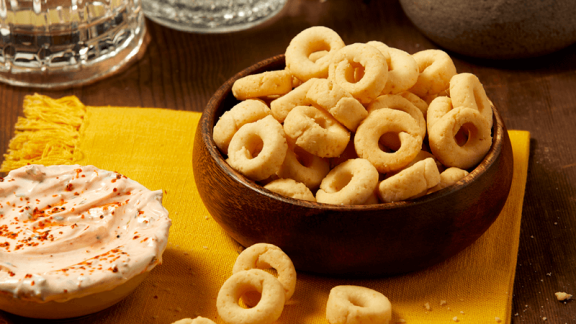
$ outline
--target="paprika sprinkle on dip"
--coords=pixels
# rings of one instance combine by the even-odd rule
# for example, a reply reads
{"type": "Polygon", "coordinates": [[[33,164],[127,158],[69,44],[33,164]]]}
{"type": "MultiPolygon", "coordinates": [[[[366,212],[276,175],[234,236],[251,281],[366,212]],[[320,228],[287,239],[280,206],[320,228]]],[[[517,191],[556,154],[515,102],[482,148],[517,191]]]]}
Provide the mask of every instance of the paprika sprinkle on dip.
{"type": "Polygon", "coordinates": [[[161,204],[162,190],[150,191],[138,183],[116,172],[105,171],[92,166],[51,166],[29,165],[13,171],[0,181],[0,296],[10,296],[15,299],[38,302],[56,301],[61,302],[112,289],[140,274],[151,270],[162,261],[162,253],[166,247],[170,222],[167,211],[161,204]],[[142,239],[134,240],[135,235],[142,239]]]}

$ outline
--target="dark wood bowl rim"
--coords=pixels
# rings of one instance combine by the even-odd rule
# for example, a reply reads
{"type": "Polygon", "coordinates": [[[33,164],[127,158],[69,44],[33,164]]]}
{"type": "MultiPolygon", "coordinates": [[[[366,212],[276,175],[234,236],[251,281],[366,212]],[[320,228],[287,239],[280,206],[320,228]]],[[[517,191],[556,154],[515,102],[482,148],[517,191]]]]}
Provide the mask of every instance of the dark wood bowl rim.
{"type": "Polygon", "coordinates": [[[265,71],[269,65],[278,65],[286,58],[281,54],[261,61],[241,71],[225,82],[210,99],[204,111],[200,121],[202,140],[218,167],[237,182],[261,195],[289,204],[297,205],[304,208],[324,210],[354,211],[373,210],[386,210],[400,208],[412,205],[425,204],[450,196],[454,192],[466,187],[476,180],[492,166],[500,155],[505,131],[501,117],[497,109],[493,106],[494,121],[492,146],[482,161],[465,177],[449,187],[413,200],[388,203],[365,205],[337,205],[312,202],[295,199],[277,194],[264,188],[255,182],[245,177],[240,173],[230,167],[221,154],[212,138],[212,134],[216,119],[215,113],[226,97],[231,91],[232,86],[236,80],[248,75],[265,71]]]}

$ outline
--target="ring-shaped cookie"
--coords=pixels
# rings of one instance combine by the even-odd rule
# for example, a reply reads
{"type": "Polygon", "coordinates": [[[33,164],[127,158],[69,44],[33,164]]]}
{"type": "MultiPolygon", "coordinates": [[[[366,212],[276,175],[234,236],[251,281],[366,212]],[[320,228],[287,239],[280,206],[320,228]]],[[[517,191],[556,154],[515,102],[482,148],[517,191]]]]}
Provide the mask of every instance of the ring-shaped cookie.
{"type": "Polygon", "coordinates": [[[440,175],[440,181],[437,185],[433,187],[428,190],[428,194],[434,192],[435,192],[453,185],[454,184],[469,174],[466,170],[460,169],[461,168],[450,167],[442,172],[440,175]]]}
{"type": "Polygon", "coordinates": [[[384,57],[388,65],[389,62],[390,64],[391,58],[390,51],[390,47],[385,44],[385,43],[377,41],[370,41],[365,44],[370,46],[374,47],[379,50],[384,57]]]}
{"type": "Polygon", "coordinates": [[[454,107],[468,107],[477,109],[488,122],[490,127],[492,127],[493,121],[493,116],[492,105],[486,94],[483,86],[479,80],[478,77],[470,73],[461,73],[452,77],[450,81],[450,96],[454,107]]]}
{"type": "MultiPolygon", "coordinates": [[[[428,111],[427,128],[432,129],[435,123],[439,120],[450,111],[454,108],[452,104],[452,99],[446,96],[439,96],[434,99],[430,104],[428,111]]],[[[463,145],[467,140],[468,133],[466,129],[461,128],[459,132],[455,135],[455,139],[458,145],[463,145]]]]}
{"type": "Polygon", "coordinates": [[[331,59],[335,52],[345,46],[344,42],[336,32],[326,27],[320,26],[315,26],[304,30],[294,37],[287,48],[285,54],[286,66],[292,72],[295,77],[304,82],[312,78],[327,78],[331,59]],[[322,52],[326,51],[328,52],[320,57],[311,54],[318,52],[322,52]]]}
{"type": "Polygon", "coordinates": [[[448,87],[447,89],[443,90],[436,94],[426,95],[420,98],[423,100],[429,105],[435,98],[443,96],[448,97],[450,97],[450,92],[448,87]]]}
{"type": "Polygon", "coordinates": [[[416,83],[419,75],[419,71],[418,66],[414,58],[408,53],[399,49],[394,48],[390,48],[390,52],[391,60],[388,67],[389,71],[388,76],[388,80],[382,94],[396,94],[409,89],[416,83]]]}
{"type": "Polygon", "coordinates": [[[337,84],[327,79],[316,79],[316,80],[307,92],[306,97],[308,101],[315,106],[323,109],[327,111],[336,106],[337,103],[343,98],[348,97],[353,98],[350,94],[337,84]]]}
{"type": "Polygon", "coordinates": [[[270,110],[266,104],[260,100],[254,100],[251,99],[240,102],[231,109],[227,111],[220,117],[213,130],[213,138],[216,145],[224,154],[228,154],[228,146],[232,138],[241,126],[258,120],[270,115],[270,110]]]}
{"type": "Polygon", "coordinates": [[[451,98],[445,96],[441,96],[436,98],[432,101],[428,107],[427,116],[427,129],[430,130],[434,125],[438,121],[446,114],[453,109],[452,100],[451,98]]]}
{"type": "Polygon", "coordinates": [[[348,130],[337,122],[329,113],[321,109],[309,106],[299,106],[292,109],[284,121],[284,130],[287,136],[298,146],[310,153],[322,157],[337,157],[343,152],[350,139],[350,134],[348,130]]]}
{"type": "Polygon", "coordinates": [[[392,314],[392,307],[389,299],[379,292],[368,288],[359,286],[344,285],[332,288],[329,295],[326,308],[326,318],[330,324],[389,324],[392,314]]]}
{"type": "Polygon", "coordinates": [[[378,186],[378,193],[381,200],[386,203],[405,200],[416,197],[427,192],[428,189],[437,185],[440,180],[440,174],[437,165],[433,158],[427,158],[420,161],[392,176],[380,182],[378,186]]]}
{"type": "Polygon", "coordinates": [[[367,199],[364,203],[361,203],[364,205],[377,204],[379,203],[379,199],[377,193],[377,187],[376,189],[367,199]]]}
{"type": "Polygon", "coordinates": [[[265,185],[264,188],[281,195],[295,199],[305,200],[310,201],[316,201],[316,200],[313,194],[310,190],[304,183],[298,182],[292,179],[277,179],[265,185]]]}
{"type": "Polygon", "coordinates": [[[294,179],[296,181],[304,184],[311,190],[317,189],[323,179],[330,170],[330,164],[328,160],[319,157],[308,152],[296,145],[292,146],[290,144],[283,163],[277,174],[280,178],[294,179]]]}
{"type": "Polygon", "coordinates": [[[227,161],[230,166],[252,180],[258,181],[265,179],[279,171],[286,155],[288,147],[284,132],[281,124],[271,116],[268,116],[255,122],[243,125],[236,133],[233,137],[228,148],[228,157],[227,161]]]}
{"type": "Polygon", "coordinates": [[[199,316],[193,319],[189,318],[182,319],[172,323],[173,324],[215,324],[215,322],[209,319],[204,317],[199,316]]]}
{"type": "Polygon", "coordinates": [[[449,89],[450,83],[450,79],[457,73],[456,68],[451,58],[445,51],[430,49],[428,50],[421,51],[412,55],[418,65],[419,71],[419,75],[417,80],[413,87],[408,90],[422,98],[437,94],[444,90],[449,89]]]}
{"type": "Polygon", "coordinates": [[[388,178],[396,174],[405,169],[410,167],[416,163],[424,160],[428,158],[433,158],[436,163],[439,171],[440,173],[443,169],[443,168],[440,162],[436,160],[432,153],[429,152],[424,150],[421,150],[413,160],[406,166],[403,169],[392,172],[390,172],[386,174],[384,179],[388,178]]]}
{"type": "Polygon", "coordinates": [[[409,101],[415,106],[419,109],[420,109],[423,114],[424,118],[427,119],[427,111],[429,106],[428,103],[416,95],[408,91],[404,91],[397,94],[403,97],[409,101]]]}
{"type": "Polygon", "coordinates": [[[269,324],[275,322],[280,316],[283,310],[285,302],[285,292],[281,283],[272,275],[262,270],[256,269],[241,271],[234,274],[225,281],[218,294],[216,304],[218,314],[223,321],[228,324],[235,324],[239,323],[248,324],[269,324]],[[251,291],[255,291],[261,293],[261,298],[257,305],[247,309],[240,306],[238,302],[242,296],[251,291]]]}
{"type": "MultiPolygon", "coordinates": [[[[298,87],[304,83],[305,82],[303,82],[294,76],[292,76],[292,87],[293,89],[298,87]]],[[[292,73],[288,70],[290,69],[285,68],[286,71],[292,75],[292,73]]]]}
{"type": "Polygon", "coordinates": [[[348,129],[353,132],[355,132],[359,124],[367,117],[368,113],[366,109],[357,99],[349,97],[344,97],[332,108],[329,111],[332,116],[348,129]]]}
{"type": "Polygon", "coordinates": [[[283,95],[289,93],[292,89],[293,78],[289,71],[285,70],[279,70],[277,71],[270,71],[246,76],[235,81],[232,87],[232,92],[235,98],[242,100],[278,95],[283,95]]]}
{"type": "MultiPolygon", "coordinates": [[[[236,260],[232,272],[235,273],[252,269],[260,269],[264,270],[272,268],[275,269],[278,275],[277,279],[283,286],[285,294],[285,300],[288,301],[292,296],[295,290],[297,277],[296,271],[290,258],[278,247],[272,244],[264,243],[258,243],[249,247],[242,251],[236,260]]],[[[283,180],[287,179],[279,179],[283,180]]]]}
{"type": "Polygon", "coordinates": [[[411,162],[421,150],[423,139],[420,135],[420,129],[413,117],[402,111],[385,108],[374,110],[363,122],[362,122],[355,133],[354,142],[356,152],[359,157],[369,160],[376,168],[381,173],[385,173],[403,168],[411,162]],[[400,140],[401,146],[396,152],[390,153],[382,151],[379,146],[379,142],[381,137],[389,132],[398,134],[400,140]]]}
{"type": "Polygon", "coordinates": [[[271,182],[270,182],[263,187],[267,189],[280,195],[296,199],[312,201],[316,201],[314,195],[306,185],[293,179],[277,179],[271,182]]]}
{"type": "Polygon", "coordinates": [[[325,50],[321,50],[321,51],[314,52],[309,55],[309,59],[313,62],[315,62],[319,59],[327,55],[329,52],[325,50]]]}
{"type": "Polygon", "coordinates": [[[378,183],[379,174],[375,167],[367,160],[363,159],[353,159],[342,163],[328,173],[320,185],[320,189],[316,193],[316,202],[341,205],[357,205],[364,204],[374,192],[378,183]]]}
{"type": "Polygon", "coordinates": [[[316,79],[316,80],[306,95],[306,97],[311,104],[317,107],[319,107],[329,112],[334,118],[351,131],[355,131],[359,124],[368,114],[365,108],[358,100],[354,98],[347,92],[337,84],[327,79],[316,79]]]}
{"type": "Polygon", "coordinates": [[[481,161],[491,147],[492,142],[491,129],[488,123],[478,110],[471,108],[462,107],[453,109],[446,114],[429,129],[429,144],[433,154],[436,156],[441,163],[448,167],[457,167],[463,169],[467,169],[472,167],[481,161]],[[462,127],[467,131],[468,135],[466,143],[461,146],[457,143],[455,137],[462,127]]]}
{"type": "Polygon", "coordinates": [[[336,83],[358,100],[363,103],[369,103],[379,95],[385,87],[388,76],[388,67],[385,58],[380,51],[374,47],[369,45],[356,43],[345,47],[337,51],[332,58],[329,70],[329,79],[336,83]],[[355,68],[363,67],[363,76],[358,80],[351,77],[355,68]]]}
{"type": "Polygon", "coordinates": [[[309,101],[306,97],[306,94],[317,79],[314,78],[307,81],[294,89],[288,93],[274,100],[270,104],[271,112],[274,117],[281,123],[283,123],[286,117],[293,108],[299,106],[304,106],[309,105],[309,101]]]}
{"type": "Polygon", "coordinates": [[[371,41],[366,43],[366,44],[374,47],[380,50],[385,57],[388,67],[388,79],[384,88],[381,94],[396,94],[411,88],[416,82],[418,78],[419,72],[418,66],[414,58],[408,53],[399,49],[389,47],[383,43],[376,41],[371,41]]]}
{"type": "Polygon", "coordinates": [[[414,118],[418,125],[420,130],[419,135],[424,138],[426,134],[426,121],[420,109],[419,109],[408,100],[403,97],[399,95],[382,95],[375,99],[368,107],[368,114],[378,109],[387,108],[402,111],[407,113],[414,118]]]}

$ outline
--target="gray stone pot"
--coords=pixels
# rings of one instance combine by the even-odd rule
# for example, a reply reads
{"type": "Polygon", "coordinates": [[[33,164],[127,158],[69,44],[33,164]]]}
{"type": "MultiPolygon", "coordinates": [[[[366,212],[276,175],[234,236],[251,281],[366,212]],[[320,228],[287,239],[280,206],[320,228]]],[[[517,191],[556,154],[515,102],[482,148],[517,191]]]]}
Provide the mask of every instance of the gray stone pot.
{"type": "Polygon", "coordinates": [[[528,58],[548,54],[568,46],[576,42],[576,0],[399,0],[403,10],[416,27],[431,40],[446,49],[469,56],[482,58],[499,59],[528,58]]]}

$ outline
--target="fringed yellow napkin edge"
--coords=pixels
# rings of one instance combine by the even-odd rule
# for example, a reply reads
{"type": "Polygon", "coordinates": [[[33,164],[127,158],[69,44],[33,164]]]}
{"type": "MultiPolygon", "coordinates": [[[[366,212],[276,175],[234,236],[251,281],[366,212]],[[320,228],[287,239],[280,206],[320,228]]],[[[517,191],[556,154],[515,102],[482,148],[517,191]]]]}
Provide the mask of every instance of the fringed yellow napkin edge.
{"type": "Polygon", "coordinates": [[[15,136],[10,140],[8,151],[0,168],[0,172],[6,172],[30,164],[54,165],[59,164],[70,164],[79,159],[77,147],[79,143],[80,132],[86,113],[86,107],[76,96],[69,96],[58,99],[53,99],[49,97],[37,94],[25,97],[23,113],[26,117],[19,117],[15,127],[15,136]]]}

